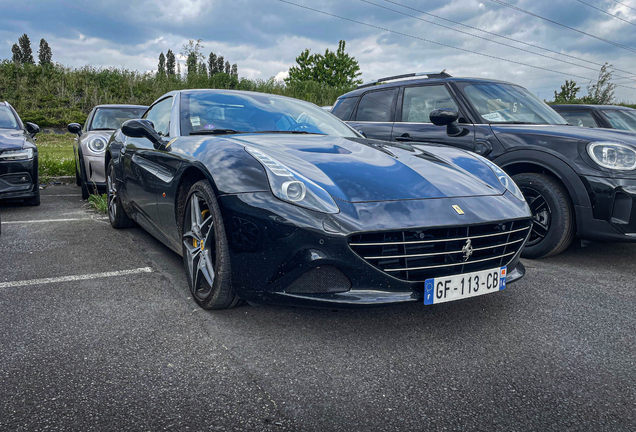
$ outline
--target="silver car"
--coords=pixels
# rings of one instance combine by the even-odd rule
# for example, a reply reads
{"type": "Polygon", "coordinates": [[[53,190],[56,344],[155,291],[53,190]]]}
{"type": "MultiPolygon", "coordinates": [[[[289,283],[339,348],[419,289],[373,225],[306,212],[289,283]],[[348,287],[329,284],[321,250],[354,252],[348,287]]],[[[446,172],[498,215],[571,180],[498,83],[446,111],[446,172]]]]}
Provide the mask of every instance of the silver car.
{"type": "Polygon", "coordinates": [[[77,123],[68,124],[68,131],[76,135],[74,146],[75,168],[76,184],[81,187],[82,198],[87,199],[92,192],[104,190],[106,186],[104,159],[105,150],[109,139],[115,130],[119,129],[125,120],[141,118],[147,108],[146,106],[132,105],[100,105],[93,108],[88,117],[83,127],[77,123]]]}

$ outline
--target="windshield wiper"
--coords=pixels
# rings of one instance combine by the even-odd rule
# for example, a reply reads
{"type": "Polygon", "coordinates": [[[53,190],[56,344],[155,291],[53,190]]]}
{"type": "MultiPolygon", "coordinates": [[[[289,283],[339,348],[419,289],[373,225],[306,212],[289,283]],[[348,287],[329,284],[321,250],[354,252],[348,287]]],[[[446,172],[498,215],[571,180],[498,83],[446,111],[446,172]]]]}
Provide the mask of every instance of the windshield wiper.
{"type": "Polygon", "coordinates": [[[208,130],[191,131],[188,135],[196,135],[217,134],[237,134],[246,133],[248,132],[234,130],[232,129],[212,129],[208,130]]]}
{"type": "Polygon", "coordinates": [[[492,124],[538,124],[533,122],[515,121],[504,121],[502,122],[489,122],[492,124]]]}
{"type": "Polygon", "coordinates": [[[308,134],[321,135],[325,135],[327,134],[313,132],[303,131],[256,131],[252,133],[261,133],[265,134],[266,133],[270,133],[275,134],[273,133],[280,134],[308,134]]]}
{"type": "Polygon", "coordinates": [[[93,128],[89,131],[101,131],[114,130],[116,129],[108,128],[93,128]]]}

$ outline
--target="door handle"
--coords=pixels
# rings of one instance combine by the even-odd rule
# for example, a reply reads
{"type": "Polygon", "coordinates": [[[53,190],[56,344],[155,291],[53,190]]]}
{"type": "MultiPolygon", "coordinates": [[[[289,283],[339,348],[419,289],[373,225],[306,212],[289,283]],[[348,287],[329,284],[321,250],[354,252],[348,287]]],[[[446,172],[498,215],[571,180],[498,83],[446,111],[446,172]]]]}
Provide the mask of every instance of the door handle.
{"type": "Polygon", "coordinates": [[[396,141],[403,142],[408,142],[413,141],[413,139],[408,133],[404,133],[403,135],[396,137],[395,138],[396,141]]]}

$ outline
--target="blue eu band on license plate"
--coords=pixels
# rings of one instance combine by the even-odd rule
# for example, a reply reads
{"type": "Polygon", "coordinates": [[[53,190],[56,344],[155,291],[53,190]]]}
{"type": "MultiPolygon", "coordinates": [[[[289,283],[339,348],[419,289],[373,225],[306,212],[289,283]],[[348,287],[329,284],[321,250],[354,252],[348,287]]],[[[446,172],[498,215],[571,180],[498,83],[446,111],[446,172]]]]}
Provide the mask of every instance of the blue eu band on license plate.
{"type": "Polygon", "coordinates": [[[506,285],[507,267],[503,267],[451,276],[425,280],[424,303],[430,305],[483,295],[491,293],[505,289],[506,285]]]}

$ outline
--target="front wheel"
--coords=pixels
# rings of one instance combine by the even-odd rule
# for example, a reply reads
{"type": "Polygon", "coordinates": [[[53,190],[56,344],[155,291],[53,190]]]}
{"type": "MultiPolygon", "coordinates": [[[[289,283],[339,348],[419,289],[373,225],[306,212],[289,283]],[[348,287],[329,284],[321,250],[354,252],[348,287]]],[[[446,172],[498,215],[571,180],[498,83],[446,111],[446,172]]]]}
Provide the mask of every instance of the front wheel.
{"type": "Polygon", "coordinates": [[[549,175],[534,173],[526,173],[513,176],[513,179],[523,194],[533,214],[533,223],[530,237],[522,252],[522,258],[541,258],[555,255],[565,250],[572,242],[575,234],[574,219],[574,212],[566,190],[558,181],[549,175]]]}
{"type": "Polygon", "coordinates": [[[203,180],[194,184],[190,189],[183,214],[182,225],[183,229],[182,248],[184,263],[189,286],[194,299],[203,309],[225,309],[234,307],[241,303],[241,299],[235,294],[231,284],[231,266],[228,245],[222,218],[218,204],[213,191],[208,181],[203,180]]]}
{"type": "Polygon", "coordinates": [[[114,165],[112,161],[110,161],[107,171],[107,193],[108,213],[109,221],[112,227],[117,229],[128,228],[134,226],[134,222],[126,213],[121,202],[121,198],[118,194],[114,165]]]}
{"type": "Polygon", "coordinates": [[[83,159],[80,159],[80,179],[81,195],[83,200],[87,200],[90,195],[89,189],[88,188],[84,162],[83,159]]]}

